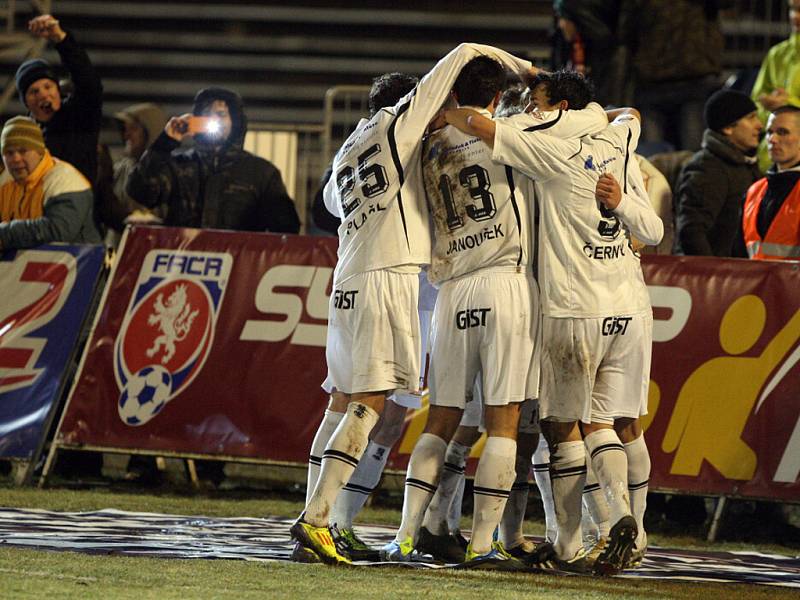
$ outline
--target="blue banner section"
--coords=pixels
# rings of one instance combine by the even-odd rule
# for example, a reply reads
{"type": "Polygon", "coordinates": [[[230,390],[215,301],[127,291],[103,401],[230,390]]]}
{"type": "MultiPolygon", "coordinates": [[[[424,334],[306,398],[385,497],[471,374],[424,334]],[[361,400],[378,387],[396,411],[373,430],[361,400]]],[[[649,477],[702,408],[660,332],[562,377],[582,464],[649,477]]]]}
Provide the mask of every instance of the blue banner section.
{"type": "Polygon", "coordinates": [[[22,251],[7,251],[0,258],[0,457],[29,459],[33,457],[49,422],[49,417],[66,377],[71,355],[79,337],[80,329],[91,306],[95,284],[103,266],[104,250],[102,246],[72,246],[55,244],[22,251]]]}

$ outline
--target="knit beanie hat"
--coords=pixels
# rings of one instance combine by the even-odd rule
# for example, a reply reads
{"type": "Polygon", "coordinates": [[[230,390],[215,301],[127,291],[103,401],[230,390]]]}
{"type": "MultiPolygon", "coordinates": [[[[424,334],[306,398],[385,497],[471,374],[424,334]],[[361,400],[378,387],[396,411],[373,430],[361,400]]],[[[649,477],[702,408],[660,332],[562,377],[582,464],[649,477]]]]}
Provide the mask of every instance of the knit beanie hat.
{"type": "Polygon", "coordinates": [[[27,117],[21,116],[17,116],[7,121],[3,127],[0,137],[0,152],[4,151],[7,145],[21,146],[30,149],[37,150],[43,155],[45,151],[45,144],[41,130],[35,121],[27,117]]]}
{"type": "Polygon", "coordinates": [[[36,81],[44,78],[54,80],[58,86],[58,78],[53,68],[46,60],[36,58],[28,60],[22,63],[17,70],[15,77],[16,85],[23,105],[25,105],[25,95],[29,86],[36,81]]]}
{"type": "Polygon", "coordinates": [[[704,117],[708,128],[718,132],[756,110],[756,106],[749,96],[739,91],[728,89],[721,89],[712,94],[707,101],[704,108],[704,117]]]}

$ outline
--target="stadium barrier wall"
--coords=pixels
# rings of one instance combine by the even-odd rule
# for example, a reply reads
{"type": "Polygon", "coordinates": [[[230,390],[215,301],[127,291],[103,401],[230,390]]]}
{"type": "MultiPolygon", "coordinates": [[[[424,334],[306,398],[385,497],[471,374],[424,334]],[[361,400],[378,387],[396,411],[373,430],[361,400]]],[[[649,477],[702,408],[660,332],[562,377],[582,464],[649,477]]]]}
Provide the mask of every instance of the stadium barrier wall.
{"type": "MultiPolygon", "coordinates": [[[[326,374],[324,350],[328,302],[336,256],[335,238],[157,228],[129,228],[94,323],[90,340],[53,445],[53,452],[65,447],[304,465],[327,400],[319,386],[326,374]]],[[[654,340],[648,416],[643,420],[652,460],[651,488],[678,492],[800,501],[800,343],[800,301],[796,295],[799,264],[683,257],[645,256],[643,267],[654,308],[654,340]]],[[[389,469],[403,469],[426,418],[426,408],[409,415],[403,437],[389,461],[389,469]]],[[[609,330],[623,322],[609,314],[609,330]]]]}
{"type": "Polygon", "coordinates": [[[104,249],[99,246],[74,246],[55,244],[22,251],[5,251],[0,258],[0,366],[0,458],[13,459],[27,465],[21,479],[29,480],[31,466],[36,464],[58,408],[80,344],[80,335],[89,316],[104,263],[104,249]]]}

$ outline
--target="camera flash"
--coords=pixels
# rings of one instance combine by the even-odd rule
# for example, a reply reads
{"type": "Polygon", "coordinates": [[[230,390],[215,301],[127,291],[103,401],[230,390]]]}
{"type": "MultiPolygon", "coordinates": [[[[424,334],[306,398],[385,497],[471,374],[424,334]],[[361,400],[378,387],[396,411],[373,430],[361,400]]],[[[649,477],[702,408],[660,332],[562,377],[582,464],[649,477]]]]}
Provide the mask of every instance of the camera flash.
{"type": "Polygon", "coordinates": [[[220,132],[221,126],[220,122],[215,119],[209,121],[207,127],[207,132],[211,134],[216,134],[220,132]]]}

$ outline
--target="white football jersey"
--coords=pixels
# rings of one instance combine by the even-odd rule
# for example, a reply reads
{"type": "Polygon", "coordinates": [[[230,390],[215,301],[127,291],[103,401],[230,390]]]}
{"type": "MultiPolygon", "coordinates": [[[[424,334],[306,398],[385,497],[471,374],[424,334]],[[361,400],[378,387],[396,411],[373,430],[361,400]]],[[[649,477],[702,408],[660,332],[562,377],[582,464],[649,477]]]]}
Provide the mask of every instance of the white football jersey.
{"type": "MultiPolygon", "coordinates": [[[[529,263],[529,230],[527,202],[515,184],[514,169],[492,161],[491,149],[479,139],[448,125],[427,137],[423,146],[423,177],[434,230],[434,244],[428,278],[437,287],[441,282],[487,267],[519,267],[524,271],[529,263]]],[[[491,119],[491,113],[485,109],[477,109],[482,114],[491,119]]]]}
{"type": "Polygon", "coordinates": [[[524,74],[532,65],[494,47],[467,43],[460,45],[441,60],[419,83],[416,88],[391,108],[382,109],[368,121],[363,119],[335,156],[332,176],[324,190],[324,200],[329,211],[340,218],[338,259],[334,279],[340,283],[359,273],[377,269],[429,264],[431,249],[430,228],[421,175],[421,138],[429,123],[443,104],[463,66],[476,56],[485,55],[495,59],[514,72],[524,74]]]}
{"type": "Polygon", "coordinates": [[[508,124],[498,123],[495,136],[493,159],[517,169],[532,179],[541,209],[539,236],[541,288],[543,313],[548,316],[586,318],[630,313],[648,309],[650,305],[638,258],[630,246],[621,221],[621,215],[645,231],[658,229],[660,222],[647,201],[624,185],[625,194],[617,210],[611,212],[595,199],[595,189],[600,174],[611,173],[619,182],[626,182],[640,132],[640,122],[629,114],[617,119],[601,132],[578,139],[559,139],[539,131],[524,131],[508,124]]]}

